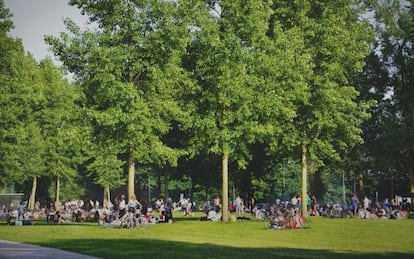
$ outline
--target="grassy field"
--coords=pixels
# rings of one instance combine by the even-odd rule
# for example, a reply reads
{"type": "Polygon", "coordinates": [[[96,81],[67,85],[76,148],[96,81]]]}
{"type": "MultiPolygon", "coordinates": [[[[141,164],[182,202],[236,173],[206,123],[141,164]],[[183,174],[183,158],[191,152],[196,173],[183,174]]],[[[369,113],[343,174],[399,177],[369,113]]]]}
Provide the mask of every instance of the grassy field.
{"type": "Polygon", "coordinates": [[[155,224],[146,229],[121,229],[105,228],[96,224],[88,223],[54,225],[38,224],[31,226],[9,226],[4,224],[0,224],[0,239],[8,240],[57,248],[105,258],[247,258],[378,258],[414,258],[414,220],[371,220],[349,219],[330,219],[319,217],[310,217],[310,229],[292,230],[266,230],[262,222],[252,220],[229,223],[199,221],[198,215],[193,217],[178,217],[174,224],[155,224]]]}

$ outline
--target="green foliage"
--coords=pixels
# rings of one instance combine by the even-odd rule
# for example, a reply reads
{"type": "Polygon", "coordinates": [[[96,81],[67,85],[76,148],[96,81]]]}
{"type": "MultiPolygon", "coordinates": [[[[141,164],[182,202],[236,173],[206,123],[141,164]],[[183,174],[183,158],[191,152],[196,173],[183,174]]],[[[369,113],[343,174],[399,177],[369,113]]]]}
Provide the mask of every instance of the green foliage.
{"type": "Polygon", "coordinates": [[[296,31],[304,50],[300,52],[305,59],[298,76],[295,77],[297,84],[303,85],[301,94],[302,98],[295,103],[296,115],[293,119],[292,135],[297,140],[289,140],[294,146],[300,146],[304,145],[309,147],[309,154],[312,159],[313,171],[322,164],[322,159],[326,157],[336,160],[341,159],[350,147],[362,142],[360,124],[369,117],[367,110],[373,103],[357,101],[358,93],[349,81],[350,76],[361,71],[364,64],[364,58],[368,53],[368,41],[371,34],[366,24],[358,21],[358,14],[352,5],[352,1],[346,1],[323,3],[316,1],[293,2],[277,1],[273,7],[274,13],[273,28],[285,31],[296,31]]]}
{"type": "Polygon", "coordinates": [[[376,169],[409,172],[412,155],[412,76],[413,8],[404,8],[396,1],[366,1],[376,12],[377,27],[371,30],[363,17],[361,1],[344,0],[336,1],[207,1],[191,0],[169,1],[105,1],[71,0],[70,4],[78,7],[90,20],[91,26],[83,30],[70,20],[65,21],[68,30],[57,37],[46,36],[46,41],[67,70],[73,73],[76,83],[67,82],[49,59],[37,64],[30,55],[25,55],[21,42],[6,35],[12,26],[9,14],[0,0],[0,106],[0,185],[29,180],[33,176],[61,176],[63,183],[79,176],[79,165],[84,166],[97,184],[114,188],[124,184],[123,168],[128,160],[128,169],[139,166],[137,172],[127,171],[139,181],[128,179],[141,189],[161,187],[162,177],[170,178],[170,189],[181,190],[192,188],[200,197],[218,190],[220,169],[231,169],[230,181],[241,194],[254,193],[257,198],[280,194],[284,184],[290,194],[299,192],[300,181],[298,163],[292,163],[283,178],[281,161],[298,159],[303,147],[310,162],[310,171],[331,169],[325,183],[329,195],[335,191],[333,171],[370,172],[377,176],[376,169]],[[394,93],[389,100],[382,100],[389,88],[394,93]],[[380,37],[376,43],[373,32],[380,37]]]}
{"type": "MultiPolygon", "coordinates": [[[[0,69],[1,93],[0,102],[2,109],[0,113],[0,158],[0,170],[2,174],[0,181],[0,186],[6,186],[27,181],[32,181],[33,177],[56,174],[70,176],[77,175],[77,166],[80,160],[79,151],[80,144],[75,142],[80,139],[74,119],[77,110],[74,102],[78,97],[77,93],[62,76],[61,71],[54,66],[50,60],[45,60],[38,64],[31,55],[25,54],[20,40],[9,38],[3,30],[0,36],[1,46],[1,61],[0,69]]],[[[3,2],[1,2],[1,29],[11,29],[11,24],[7,17],[7,12],[3,7],[3,2]]]]}
{"type": "Polygon", "coordinates": [[[36,65],[33,59],[29,56],[25,56],[21,42],[17,40],[9,39],[5,34],[0,36],[0,40],[5,44],[0,44],[2,49],[1,52],[0,79],[1,85],[0,104],[2,108],[0,112],[0,155],[1,159],[0,164],[0,170],[5,173],[1,180],[1,185],[5,185],[10,184],[16,181],[24,181],[27,177],[20,167],[21,163],[25,163],[25,158],[21,156],[21,152],[23,152],[28,140],[26,135],[30,135],[29,130],[26,129],[26,124],[33,126],[32,110],[35,104],[35,99],[36,93],[32,86],[37,86],[36,77],[36,65]]]}
{"type": "MultiPolygon", "coordinates": [[[[301,180],[300,182],[301,177],[300,172],[301,166],[299,161],[289,161],[287,162],[275,164],[271,169],[270,168],[268,173],[261,177],[252,180],[252,192],[254,197],[258,200],[262,200],[267,199],[270,197],[275,197],[288,199],[295,195],[300,194],[301,180]]],[[[273,200],[270,202],[274,202],[273,200]]]]}
{"type": "MultiPolygon", "coordinates": [[[[319,202],[322,204],[339,204],[343,205],[343,195],[342,172],[337,172],[335,168],[323,168],[321,174],[322,181],[325,189],[323,196],[324,197],[320,197],[319,202]]],[[[354,190],[347,188],[345,185],[346,199],[347,206],[351,204],[351,198],[354,190]]]]}
{"type": "Polygon", "coordinates": [[[6,39],[7,40],[6,34],[12,29],[14,28],[14,25],[12,21],[11,22],[12,13],[11,15],[9,9],[6,9],[4,4],[4,0],[0,0],[0,30],[1,38],[2,40],[6,39]]]}
{"type": "MultiPolygon", "coordinates": [[[[51,46],[52,50],[61,60],[67,69],[74,74],[85,96],[85,104],[92,131],[93,140],[101,147],[110,142],[113,157],[126,157],[128,161],[128,191],[130,196],[134,191],[135,163],[163,166],[177,166],[177,161],[185,152],[174,146],[169,146],[163,138],[173,128],[173,123],[180,121],[187,116],[180,106],[179,99],[188,84],[187,73],[181,68],[181,58],[190,38],[186,22],[181,16],[186,9],[174,2],[166,1],[133,2],[117,1],[101,2],[97,1],[71,1],[72,5],[76,6],[96,25],[95,29],[80,30],[73,21],[67,20],[66,25],[69,33],[62,33],[59,38],[49,36],[45,39],[51,46]]],[[[106,173],[113,173],[112,179],[119,179],[116,170],[110,170],[106,173]]],[[[99,168],[100,175],[105,168],[99,168]]]]}
{"type": "Polygon", "coordinates": [[[174,18],[177,14],[176,6],[171,2],[154,2],[146,7],[139,4],[113,1],[106,4],[82,1],[72,1],[72,5],[77,5],[82,11],[89,15],[91,21],[96,23],[100,29],[81,31],[70,21],[66,22],[70,34],[62,33],[61,38],[46,37],[47,41],[51,45],[53,50],[81,83],[86,99],[86,105],[89,110],[88,114],[91,119],[96,138],[99,142],[110,138],[118,145],[119,149],[132,147],[139,162],[157,162],[161,164],[175,164],[181,153],[175,152],[173,148],[165,146],[160,137],[168,132],[170,121],[176,119],[182,112],[175,101],[176,96],[180,96],[177,86],[184,84],[185,76],[179,66],[179,50],[185,47],[185,33],[179,23],[174,18]],[[146,25],[147,16],[154,20],[152,25],[146,25]],[[108,16],[106,10],[112,10],[108,16]]]}
{"type": "Polygon", "coordinates": [[[230,160],[239,161],[239,166],[244,167],[248,156],[247,144],[253,141],[254,137],[252,133],[257,125],[253,103],[258,95],[254,88],[253,79],[249,72],[249,59],[253,59],[252,44],[256,36],[250,35],[254,32],[260,34],[267,18],[261,21],[255,15],[261,14],[265,15],[269,10],[266,4],[252,3],[245,6],[237,1],[220,2],[220,8],[216,6],[210,10],[202,7],[197,11],[201,13],[195,25],[200,29],[194,31],[194,39],[188,53],[187,69],[191,71],[199,87],[191,96],[194,103],[193,143],[194,149],[220,155],[224,153],[230,153],[230,160]],[[248,34],[246,26],[255,26],[248,34]]]}
{"type": "MultiPolygon", "coordinates": [[[[365,169],[367,178],[372,176],[367,172],[376,172],[376,178],[393,179],[396,171],[399,175],[403,174],[407,176],[411,174],[411,193],[414,185],[413,176],[414,161],[412,148],[413,144],[413,114],[411,105],[414,95],[412,90],[413,78],[413,43],[414,39],[413,22],[413,1],[365,1],[374,17],[372,24],[377,37],[371,43],[371,55],[367,62],[367,66],[359,81],[360,87],[363,91],[364,97],[369,96],[378,100],[378,105],[372,110],[373,118],[362,126],[365,133],[366,144],[361,148],[362,156],[361,163],[365,169]]],[[[409,193],[409,186],[406,185],[400,192],[409,193]]]]}
{"type": "Polygon", "coordinates": [[[45,165],[44,160],[46,152],[46,145],[45,140],[43,135],[42,137],[41,127],[38,126],[36,122],[31,123],[33,124],[26,125],[25,131],[26,129],[25,135],[20,144],[19,142],[19,158],[16,160],[20,162],[20,168],[25,176],[25,180],[31,176],[38,177],[45,174],[45,165]]]}
{"type": "MultiPolygon", "coordinates": [[[[79,199],[85,195],[86,191],[85,187],[81,185],[80,179],[79,175],[74,177],[67,177],[62,180],[60,184],[61,186],[59,196],[59,200],[64,202],[67,201],[74,199],[79,199]]],[[[57,198],[56,187],[56,182],[52,182],[49,186],[48,191],[49,197],[54,200],[58,199],[57,198]]]]}
{"type": "Polygon", "coordinates": [[[85,137],[86,130],[82,127],[81,120],[81,113],[75,102],[79,99],[79,93],[76,88],[64,79],[59,69],[54,66],[50,60],[45,60],[40,63],[39,71],[43,88],[42,89],[42,102],[36,117],[42,126],[43,133],[45,137],[47,145],[46,149],[47,154],[45,158],[46,172],[52,176],[59,176],[67,178],[72,178],[78,175],[77,166],[82,163],[85,158],[81,152],[84,146],[82,143],[85,137]]]}
{"type": "Polygon", "coordinates": [[[170,179],[169,184],[168,188],[171,190],[186,191],[187,191],[192,187],[192,183],[191,178],[189,178],[184,175],[181,179],[177,179],[171,180],[170,179]]]}
{"type": "Polygon", "coordinates": [[[115,156],[110,153],[106,155],[105,151],[100,152],[102,153],[97,153],[95,159],[92,163],[88,165],[88,171],[93,175],[95,175],[94,181],[99,184],[103,187],[108,186],[111,188],[116,188],[120,186],[125,183],[125,179],[122,177],[123,173],[123,162],[121,161],[115,156]]]}

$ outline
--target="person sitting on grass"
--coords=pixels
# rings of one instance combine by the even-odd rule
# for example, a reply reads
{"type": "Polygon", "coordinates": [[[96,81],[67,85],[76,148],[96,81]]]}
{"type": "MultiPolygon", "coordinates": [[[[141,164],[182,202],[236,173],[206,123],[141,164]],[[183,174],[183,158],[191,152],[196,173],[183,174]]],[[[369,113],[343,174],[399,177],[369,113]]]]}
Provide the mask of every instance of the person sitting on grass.
{"type": "Polygon", "coordinates": [[[54,216],[54,223],[60,224],[58,223],[65,223],[65,221],[62,216],[60,211],[59,210],[57,211],[56,212],[54,216]]]}
{"type": "Polygon", "coordinates": [[[276,216],[272,218],[270,224],[271,224],[270,228],[277,229],[283,229],[285,228],[287,223],[285,218],[283,214],[280,210],[278,210],[274,213],[276,213],[276,216]]]}
{"type": "Polygon", "coordinates": [[[292,228],[297,229],[302,229],[304,227],[303,223],[303,219],[301,215],[300,211],[296,211],[294,216],[293,217],[293,221],[292,228]]]}
{"type": "Polygon", "coordinates": [[[216,207],[215,210],[210,210],[207,215],[207,220],[210,220],[216,222],[220,220],[221,220],[222,215],[221,210],[221,208],[220,207],[216,207]]]}

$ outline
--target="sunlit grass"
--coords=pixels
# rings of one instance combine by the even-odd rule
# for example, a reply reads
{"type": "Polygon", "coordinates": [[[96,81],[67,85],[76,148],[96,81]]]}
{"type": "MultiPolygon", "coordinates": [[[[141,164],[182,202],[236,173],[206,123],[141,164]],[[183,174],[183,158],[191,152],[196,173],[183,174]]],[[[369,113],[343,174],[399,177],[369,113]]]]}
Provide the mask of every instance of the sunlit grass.
{"type": "Polygon", "coordinates": [[[14,226],[0,225],[1,239],[48,246],[106,258],[136,258],[141,257],[170,258],[174,256],[182,258],[309,258],[330,258],[334,257],[349,258],[414,258],[414,220],[371,220],[349,219],[330,219],[318,217],[310,217],[310,228],[301,230],[266,230],[262,222],[254,220],[228,223],[199,221],[199,214],[192,217],[183,217],[176,214],[176,222],[172,224],[165,223],[152,225],[148,228],[143,230],[135,229],[121,229],[105,228],[93,223],[87,223],[63,225],[55,225],[39,224],[32,226],[14,226]]]}

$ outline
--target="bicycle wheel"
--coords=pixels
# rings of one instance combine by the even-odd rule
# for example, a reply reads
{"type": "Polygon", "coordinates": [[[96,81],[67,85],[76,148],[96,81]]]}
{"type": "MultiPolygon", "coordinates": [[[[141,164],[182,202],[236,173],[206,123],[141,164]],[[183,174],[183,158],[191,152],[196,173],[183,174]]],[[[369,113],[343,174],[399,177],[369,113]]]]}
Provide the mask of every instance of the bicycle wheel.
{"type": "Polygon", "coordinates": [[[134,217],[134,215],[130,215],[132,214],[128,215],[127,220],[127,228],[134,228],[136,227],[136,223],[134,217]]]}
{"type": "Polygon", "coordinates": [[[141,229],[144,229],[148,227],[149,225],[149,220],[147,218],[143,217],[139,217],[137,220],[137,227],[141,229]]]}

